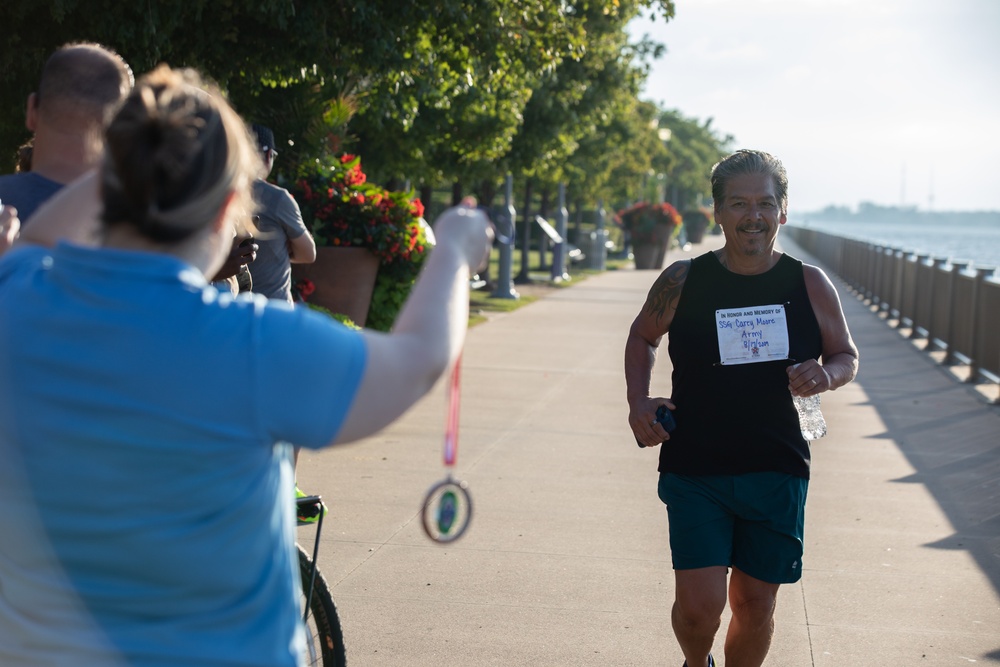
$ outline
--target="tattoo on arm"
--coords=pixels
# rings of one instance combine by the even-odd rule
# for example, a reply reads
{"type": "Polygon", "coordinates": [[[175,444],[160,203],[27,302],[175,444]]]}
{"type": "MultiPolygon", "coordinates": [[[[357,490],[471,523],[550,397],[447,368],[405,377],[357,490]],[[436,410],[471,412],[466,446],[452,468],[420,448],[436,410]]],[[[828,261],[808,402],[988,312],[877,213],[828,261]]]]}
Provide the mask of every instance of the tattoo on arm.
{"type": "Polygon", "coordinates": [[[662,320],[666,314],[667,308],[676,311],[681,291],[689,270],[689,262],[676,262],[661,274],[650,290],[644,309],[647,314],[658,322],[662,320]]]}

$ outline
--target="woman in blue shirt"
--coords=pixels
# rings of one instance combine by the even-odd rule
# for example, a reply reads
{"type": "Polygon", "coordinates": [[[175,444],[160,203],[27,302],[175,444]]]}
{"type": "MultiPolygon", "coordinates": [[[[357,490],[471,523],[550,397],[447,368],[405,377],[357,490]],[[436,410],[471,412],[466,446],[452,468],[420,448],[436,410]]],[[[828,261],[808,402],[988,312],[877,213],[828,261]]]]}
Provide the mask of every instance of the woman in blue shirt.
{"type": "Polygon", "coordinates": [[[192,73],[161,66],[141,80],[107,130],[104,164],[42,208],[0,265],[0,480],[0,664],[298,665],[301,648],[290,445],[318,448],[364,438],[389,424],[422,397],[458,356],[467,320],[469,276],[489,254],[489,223],[472,205],[449,209],[437,222],[438,243],[392,333],[354,332],[321,315],[258,295],[222,295],[206,283],[228,254],[234,229],[251,218],[250,186],[261,165],[245,125],[217,92],[192,73]]]}

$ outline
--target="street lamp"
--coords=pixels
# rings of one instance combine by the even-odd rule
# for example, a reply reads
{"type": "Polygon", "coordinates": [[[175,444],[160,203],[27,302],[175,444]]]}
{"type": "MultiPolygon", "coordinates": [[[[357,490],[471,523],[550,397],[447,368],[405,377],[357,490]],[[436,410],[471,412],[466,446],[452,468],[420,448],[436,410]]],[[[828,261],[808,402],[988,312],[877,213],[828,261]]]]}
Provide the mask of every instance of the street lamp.
{"type": "MultiPolygon", "coordinates": [[[[660,204],[666,202],[667,197],[666,176],[667,175],[662,173],[657,175],[658,181],[658,191],[660,204]]],[[[672,136],[672,131],[668,128],[660,127],[657,131],[658,137],[665,149],[672,136]]]]}

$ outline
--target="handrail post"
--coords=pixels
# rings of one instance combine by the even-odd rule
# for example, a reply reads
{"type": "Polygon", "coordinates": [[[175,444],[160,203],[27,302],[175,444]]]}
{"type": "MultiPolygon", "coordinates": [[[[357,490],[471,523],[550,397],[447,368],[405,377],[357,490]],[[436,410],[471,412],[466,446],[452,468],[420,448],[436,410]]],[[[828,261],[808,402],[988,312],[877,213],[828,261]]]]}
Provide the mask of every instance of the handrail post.
{"type": "Polygon", "coordinates": [[[886,319],[892,319],[892,307],[895,306],[896,310],[896,327],[898,328],[902,325],[903,319],[903,269],[906,264],[906,251],[901,248],[894,248],[892,252],[892,303],[889,308],[889,317],[886,319]]]}
{"type": "Polygon", "coordinates": [[[974,281],[971,301],[973,314],[971,335],[969,375],[965,382],[975,383],[978,379],[983,351],[979,349],[981,345],[981,338],[979,334],[981,305],[979,301],[983,282],[994,273],[995,268],[976,268],[976,276],[974,281]]]}
{"type": "Polygon", "coordinates": [[[883,266],[886,248],[879,244],[873,245],[871,281],[871,294],[870,305],[874,306],[876,315],[881,313],[884,299],[884,295],[882,282],[883,270],[883,266]]]}
{"type": "Polygon", "coordinates": [[[892,319],[893,307],[899,304],[896,294],[896,283],[899,248],[889,247],[886,260],[885,273],[885,280],[883,305],[887,322],[892,319]]]}
{"type": "Polygon", "coordinates": [[[891,318],[893,305],[896,303],[894,294],[895,286],[895,264],[897,248],[889,246],[886,250],[883,260],[884,265],[882,279],[883,280],[881,305],[887,320],[891,318]]]}
{"type": "Polygon", "coordinates": [[[939,276],[939,269],[943,268],[949,261],[943,258],[932,258],[931,280],[928,290],[929,294],[928,305],[927,334],[927,338],[926,345],[924,349],[929,351],[934,348],[935,333],[934,320],[937,306],[935,296],[936,293],[935,284],[939,276]]]}
{"type": "Polygon", "coordinates": [[[896,329],[901,329],[904,325],[904,315],[903,311],[905,299],[904,289],[905,285],[905,272],[908,259],[911,253],[904,249],[900,249],[898,253],[898,259],[896,267],[895,288],[894,292],[897,305],[896,310],[897,314],[896,329]]]}
{"type": "Polygon", "coordinates": [[[861,255],[860,286],[860,292],[863,300],[868,306],[871,302],[870,300],[872,295],[870,278],[871,272],[870,266],[871,264],[871,252],[872,244],[866,242],[862,243],[863,251],[861,255]]]}
{"type": "MultiPolygon", "coordinates": [[[[920,277],[921,271],[920,267],[925,266],[927,261],[931,256],[928,254],[918,253],[915,257],[916,267],[913,288],[913,296],[914,300],[913,315],[911,325],[911,329],[909,337],[911,340],[919,338],[918,328],[920,296],[921,292],[921,282],[920,277]]],[[[933,286],[933,279],[930,284],[933,286]]]]}
{"type": "Polygon", "coordinates": [[[945,365],[952,365],[956,363],[955,354],[955,344],[954,339],[957,284],[959,274],[968,268],[969,262],[954,262],[952,266],[950,274],[949,299],[949,312],[947,332],[945,342],[947,346],[945,356],[941,363],[945,365]]]}

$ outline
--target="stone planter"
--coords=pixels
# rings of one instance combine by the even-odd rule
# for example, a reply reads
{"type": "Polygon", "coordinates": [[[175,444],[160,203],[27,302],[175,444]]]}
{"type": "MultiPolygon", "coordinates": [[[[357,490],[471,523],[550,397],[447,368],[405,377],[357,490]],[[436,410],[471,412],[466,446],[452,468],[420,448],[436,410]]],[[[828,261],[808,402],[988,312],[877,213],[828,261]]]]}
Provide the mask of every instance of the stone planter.
{"type": "Polygon", "coordinates": [[[684,212],[682,216],[687,241],[693,244],[702,243],[706,232],[711,225],[711,219],[710,214],[704,209],[689,209],[684,212]]]}
{"type": "Polygon", "coordinates": [[[632,239],[634,264],[637,270],[662,270],[675,227],[673,224],[658,224],[653,229],[652,238],[632,239]]]}
{"type": "Polygon", "coordinates": [[[636,270],[658,270],[662,268],[662,259],[663,255],[659,252],[659,248],[652,244],[647,243],[637,244],[633,244],[632,251],[636,270]]]}
{"type": "Polygon", "coordinates": [[[691,223],[685,223],[685,228],[687,239],[690,243],[697,244],[702,243],[706,232],[708,228],[708,221],[698,221],[691,223]]]}

